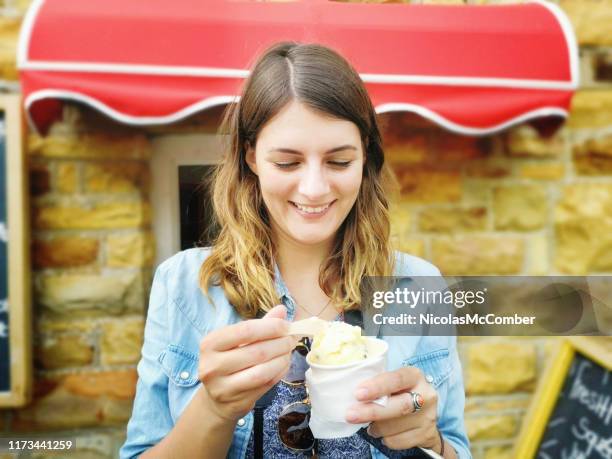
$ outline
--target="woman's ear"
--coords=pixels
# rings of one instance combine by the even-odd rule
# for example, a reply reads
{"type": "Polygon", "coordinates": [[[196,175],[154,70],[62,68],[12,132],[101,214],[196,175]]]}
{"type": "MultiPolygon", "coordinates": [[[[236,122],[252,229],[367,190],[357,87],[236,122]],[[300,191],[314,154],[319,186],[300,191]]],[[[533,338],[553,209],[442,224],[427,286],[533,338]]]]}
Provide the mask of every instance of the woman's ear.
{"type": "Polygon", "coordinates": [[[257,171],[257,167],[255,157],[255,151],[253,147],[252,147],[247,143],[245,146],[246,153],[245,158],[247,164],[251,170],[255,175],[258,175],[257,171]]]}

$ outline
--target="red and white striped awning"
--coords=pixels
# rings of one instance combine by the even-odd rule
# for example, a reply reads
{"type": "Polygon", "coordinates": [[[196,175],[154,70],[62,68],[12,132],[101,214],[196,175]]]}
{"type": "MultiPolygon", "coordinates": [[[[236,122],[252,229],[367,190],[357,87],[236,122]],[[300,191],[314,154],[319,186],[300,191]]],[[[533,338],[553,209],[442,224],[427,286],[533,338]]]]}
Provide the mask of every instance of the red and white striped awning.
{"type": "Polygon", "coordinates": [[[259,2],[251,0],[34,0],[23,23],[18,50],[18,60],[25,106],[32,125],[43,133],[59,114],[63,100],[81,101],[120,121],[136,125],[171,123],[206,108],[234,101],[255,57],[270,44],[280,41],[316,42],[331,46],[349,59],[362,76],[378,112],[413,111],[457,133],[474,135],[492,133],[513,124],[540,117],[566,117],[572,95],[578,84],[578,57],[575,38],[568,19],[556,4],[542,1],[513,5],[427,5],[344,3],[316,0],[285,2],[259,2]]]}

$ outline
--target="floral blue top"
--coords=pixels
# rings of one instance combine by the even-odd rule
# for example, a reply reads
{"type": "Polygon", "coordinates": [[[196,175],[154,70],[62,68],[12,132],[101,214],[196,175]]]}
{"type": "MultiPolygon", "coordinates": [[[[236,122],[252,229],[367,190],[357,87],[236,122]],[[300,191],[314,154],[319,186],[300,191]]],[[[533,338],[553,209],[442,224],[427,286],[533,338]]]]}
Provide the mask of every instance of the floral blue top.
{"type": "MultiPolygon", "coordinates": [[[[311,455],[292,451],[283,444],[278,434],[277,425],[279,415],[283,408],[291,403],[301,401],[306,398],[306,391],[304,386],[293,387],[282,382],[278,382],[276,395],[271,405],[264,410],[264,436],[263,441],[265,458],[301,459],[311,457],[311,455]]],[[[355,459],[371,459],[370,444],[357,434],[350,437],[328,440],[317,440],[317,454],[322,459],[350,458],[355,459]]],[[[252,431],[249,441],[245,458],[254,458],[254,435],[252,431]]]]}

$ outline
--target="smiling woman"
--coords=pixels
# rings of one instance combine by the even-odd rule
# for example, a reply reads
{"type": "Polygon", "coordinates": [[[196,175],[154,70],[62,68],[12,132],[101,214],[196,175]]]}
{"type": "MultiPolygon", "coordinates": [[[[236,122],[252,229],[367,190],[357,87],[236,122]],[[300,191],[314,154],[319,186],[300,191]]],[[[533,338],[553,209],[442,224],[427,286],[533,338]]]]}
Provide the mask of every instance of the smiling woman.
{"type": "Polygon", "coordinates": [[[223,160],[214,173],[212,200],[220,231],[210,247],[182,251],[160,265],[153,281],[135,403],[121,457],[130,457],[329,458],[423,457],[425,449],[447,458],[471,458],[463,421],[464,394],[461,368],[454,337],[377,336],[388,344],[387,371],[360,384],[352,395],[354,404],[339,417],[346,423],[370,425],[345,438],[315,438],[309,427],[309,404],[304,381],[309,344],[289,336],[289,322],[315,316],[328,320],[349,320],[362,310],[361,286],[364,276],[438,276],[440,271],[424,260],[394,251],[390,242],[389,201],[396,183],[385,161],[374,109],[359,76],[344,58],[326,46],[280,43],[260,56],[244,86],[239,103],[229,107],[222,128],[229,140],[223,160]],[[387,406],[371,403],[386,396],[387,406]]]}
{"type": "MultiPolygon", "coordinates": [[[[219,220],[224,222],[228,231],[222,231],[211,255],[202,266],[200,284],[205,293],[212,277],[217,277],[229,300],[243,317],[252,317],[278,303],[272,275],[275,262],[298,304],[310,305],[309,310],[319,311],[332,299],[334,306],[323,318],[334,318],[340,311],[359,307],[361,300],[359,290],[363,275],[392,275],[395,259],[389,240],[389,196],[394,194],[394,176],[384,161],[381,138],[372,104],[358,75],[346,60],[330,49],[316,45],[281,44],[265,52],[256,64],[244,87],[239,104],[229,107],[222,130],[229,133],[230,144],[218,171],[214,186],[214,203],[219,220]]],[[[302,307],[295,318],[302,318],[304,311],[302,307]]]]}
{"type": "Polygon", "coordinates": [[[270,215],[271,228],[281,244],[300,244],[325,247],[326,253],[332,249],[337,230],[348,215],[358,195],[362,179],[364,157],[359,130],[353,122],[322,115],[299,101],[292,101],[265,125],[258,136],[255,148],[250,148],[246,156],[249,167],[259,179],[263,201],[270,215]],[[337,147],[339,139],[346,143],[337,147]]]}

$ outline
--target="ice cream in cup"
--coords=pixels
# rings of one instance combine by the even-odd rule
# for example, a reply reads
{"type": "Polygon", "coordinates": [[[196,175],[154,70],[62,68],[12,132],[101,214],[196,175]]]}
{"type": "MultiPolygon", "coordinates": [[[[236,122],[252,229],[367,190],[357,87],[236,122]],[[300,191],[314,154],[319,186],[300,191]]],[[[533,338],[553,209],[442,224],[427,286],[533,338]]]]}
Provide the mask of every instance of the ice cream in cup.
{"type": "MultiPolygon", "coordinates": [[[[310,428],[315,438],[327,439],[351,436],[367,424],[352,424],[345,421],[347,409],[358,401],[353,394],[360,383],[385,371],[388,346],[384,340],[362,336],[360,328],[341,322],[333,322],[314,336],[311,350],[306,358],[310,367],[306,374],[306,380],[311,406],[310,428]]],[[[386,397],[374,401],[384,406],[386,402],[386,397]]]]}

